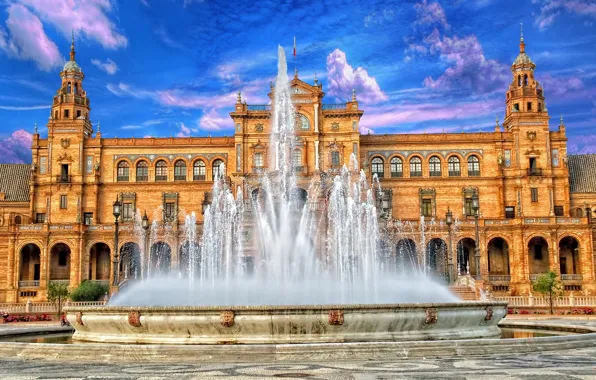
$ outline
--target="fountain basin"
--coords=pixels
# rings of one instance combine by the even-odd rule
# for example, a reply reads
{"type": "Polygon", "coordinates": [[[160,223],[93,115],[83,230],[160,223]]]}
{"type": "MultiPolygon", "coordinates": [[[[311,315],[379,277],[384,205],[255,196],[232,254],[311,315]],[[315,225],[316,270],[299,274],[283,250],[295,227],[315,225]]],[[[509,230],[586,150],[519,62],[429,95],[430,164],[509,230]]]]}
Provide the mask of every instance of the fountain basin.
{"type": "Polygon", "coordinates": [[[96,342],[140,344],[277,344],[365,342],[462,339],[497,337],[500,333],[497,323],[506,315],[506,302],[464,302],[455,303],[352,305],[247,306],[181,307],[125,307],[117,306],[95,307],[69,307],[65,309],[69,321],[75,329],[73,340],[96,342]]]}

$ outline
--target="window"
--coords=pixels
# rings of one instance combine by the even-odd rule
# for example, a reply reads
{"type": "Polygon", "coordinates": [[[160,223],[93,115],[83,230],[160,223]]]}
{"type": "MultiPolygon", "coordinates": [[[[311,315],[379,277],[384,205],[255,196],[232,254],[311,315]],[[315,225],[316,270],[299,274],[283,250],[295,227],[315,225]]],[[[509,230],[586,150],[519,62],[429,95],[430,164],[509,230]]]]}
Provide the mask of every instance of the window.
{"type": "Polygon", "coordinates": [[[167,181],[167,163],[163,160],[161,160],[156,163],[155,181],[167,181]]]}
{"type": "Polygon", "coordinates": [[[340,165],[340,155],[338,151],[332,151],[331,154],[331,166],[334,167],[339,167],[340,165]]]}
{"type": "Polygon", "coordinates": [[[93,156],[89,155],[86,159],[86,174],[93,174],[93,160],[94,162],[93,156]]]}
{"type": "Polygon", "coordinates": [[[357,131],[358,129],[358,125],[357,121],[352,121],[352,129],[353,131],[357,131]]]}
{"type": "Polygon", "coordinates": [[[390,162],[391,172],[391,177],[395,178],[398,177],[403,177],[403,162],[401,158],[397,157],[393,157],[390,162]]]}
{"type": "Polygon", "coordinates": [[[524,86],[527,86],[528,84],[528,78],[527,74],[525,75],[524,76],[524,86]]]}
{"type": "Polygon", "coordinates": [[[79,110],[77,110],[77,118],[81,117],[81,111],[79,110]]]}
{"type": "Polygon", "coordinates": [[[137,163],[136,170],[136,181],[139,182],[147,182],[148,180],[148,163],[145,161],[140,161],[137,163]]]}
{"type": "Polygon", "coordinates": [[[426,217],[430,217],[433,215],[432,212],[432,200],[430,199],[422,199],[422,215],[426,217]]]}
{"type": "Polygon", "coordinates": [[[504,151],[504,166],[506,167],[510,167],[511,165],[511,149],[510,151],[509,149],[504,151]]]}
{"type": "Polygon", "coordinates": [[[559,165],[559,150],[557,149],[552,149],[551,155],[552,159],[552,166],[554,167],[558,167],[559,165]]]}
{"type": "Polygon", "coordinates": [[[516,218],[515,217],[515,206],[506,206],[505,209],[505,218],[510,219],[516,218]]]}
{"type": "Polygon", "coordinates": [[[166,202],[164,206],[164,214],[166,219],[168,220],[172,220],[175,216],[175,203],[173,202],[166,202]]]}
{"type": "Polygon", "coordinates": [[[254,166],[260,168],[262,168],[264,165],[264,161],[263,154],[262,152],[258,152],[254,154],[254,166]]]}
{"type": "Polygon", "coordinates": [[[464,202],[465,211],[465,215],[468,216],[475,216],[473,206],[473,202],[471,197],[466,197],[464,202]]]}
{"type": "Polygon", "coordinates": [[[538,103],[538,112],[542,112],[542,103],[538,103]]]}
{"type": "Polygon", "coordinates": [[[377,157],[376,157],[372,159],[371,166],[371,172],[374,177],[375,173],[379,179],[384,177],[384,162],[381,158],[377,157]]]}
{"type": "Polygon", "coordinates": [[[58,115],[59,115],[58,111],[55,111],[54,118],[54,119],[58,119],[58,115]]]}
{"type": "Polygon", "coordinates": [[[441,175],[441,162],[439,158],[435,156],[434,156],[430,158],[429,163],[429,175],[432,177],[440,177],[441,175]]]}
{"type": "Polygon", "coordinates": [[[204,181],[206,178],[206,168],[205,164],[202,160],[198,160],[194,162],[193,167],[193,180],[196,181],[204,181]]]}
{"type": "Polygon", "coordinates": [[[174,166],[174,180],[177,181],[185,181],[187,172],[186,171],[186,163],[182,160],[177,160],[174,166]]]}
{"type": "Polygon", "coordinates": [[[530,111],[532,110],[532,102],[527,102],[527,110],[530,111]]]}
{"type": "Polygon", "coordinates": [[[522,82],[521,77],[522,76],[518,75],[518,86],[521,86],[522,82]]]}
{"type": "Polygon", "coordinates": [[[455,156],[451,156],[448,160],[448,168],[449,176],[451,177],[456,176],[460,176],[461,174],[461,169],[460,160],[459,158],[455,156]]]}
{"type": "Polygon", "coordinates": [[[471,155],[468,159],[468,176],[480,176],[480,169],[479,160],[477,156],[471,155]]]}
{"type": "Polygon", "coordinates": [[[125,182],[129,181],[129,166],[128,162],[124,161],[120,161],[118,164],[117,169],[117,181],[120,182],[125,182]]]}
{"type": "Polygon", "coordinates": [[[212,170],[213,172],[213,180],[215,180],[219,177],[221,177],[225,176],[225,168],[224,163],[222,160],[218,159],[219,160],[214,161],[212,170]]]}
{"type": "Polygon", "coordinates": [[[69,116],[69,110],[64,110],[64,118],[68,118],[69,116]]]}
{"type": "Polygon", "coordinates": [[[60,198],[60,209],[66,209],[67,207],[67,196],[65,195],[61,195],[60,198]]]}
{"type": "Polygon", "coordinates": [[[410,161],[410,176],[413,177],[421,177],[422,175],[422,162],[420,158],[418,157],[413,157],[410,161]]]}
{"type": "Polygon", "coordinates": [[[93,220],[93,213],[84,213],[84,224],[87,225],[91,225],[93,220]]]}
{"type": "Polygon", "coordinates": [[[14,220],[14,222],[16,225],[20,225],[22,223],[22,219],[21,216],[16,216],[14,220]]]}
{"type": "Polygon", "coordinates": [[[535,244],[534,247],[534,259],[537,260],[542,260],[543,258],[543,253],[542,255],[543,247],[541,244],[535,244]]]}
{"type": "Polygon", "coordinates": [[[292,159],[293,167],[296,168],[300,168],[302,165],[302,154],[301,150],[297,149],[296,148],[293,152],[292,159]]]}
{"type": "Polygon", "coordinates": [[[241,123],[236,123],[236,132],[239,133],[240,133],[242,128],[241,127],[241,123]]]}
{"type": "Polygon", "coordinates": [[[45,157],[40,157],[39,164],[39,173],[42,174],[46,174],[47,172],[47,157],[43,156],[45,157]]]}
{"type": "Polygon", "coordinates": [[[58,254],[58,265],[61,266],[67,266],[67,261],[68,255],[67,251],[63,250],[60,250],[58,254]]]}
{"type": "Polygon", "coordinates": [[[35,223],[45,223],[46,219],[46,214],[44,213],[38,213],[36,214],[35,223]]]}
{"type": "Polygon", "coordinates": [[[519,111],[519,105],[520,104],[516,103],[514,105],[514,110],[519,111]]]}
{"type": "Polygon", "coordinates": [[[128,202],[122,204],[122,221],[125,222],[129,222],[133,220],[134,218],[134,210],[133,203],[128,202]]]}
{"type": "Polygon", "coordinates": [[[302,130],[309,130],[310,126],[308,118],[304,115],[303,114],[299,114],[300,128],[302,130]]]}
{"type": "Polygon", "coordinates": [[[554,206],[554,212],[555,216],[564,216],[564,206],[554,206]]]}
{"type": "Polygon", "coordinates": [[[60,182],[69,182],[69,168],[68,164],[62,164],[61,167],[60,182]]]}
{"type": "Polygon", "coordinates": [[[538,202],[538,188],[531,188],[531,201],[534,202],[538,202]]]}

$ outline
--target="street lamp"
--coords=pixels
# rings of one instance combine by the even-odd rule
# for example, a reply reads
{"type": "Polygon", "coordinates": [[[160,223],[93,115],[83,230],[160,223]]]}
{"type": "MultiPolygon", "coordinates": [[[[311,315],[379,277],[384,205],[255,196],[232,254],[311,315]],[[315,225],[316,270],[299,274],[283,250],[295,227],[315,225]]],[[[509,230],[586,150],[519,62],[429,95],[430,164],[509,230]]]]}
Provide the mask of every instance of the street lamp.
{"type": "MultiPolygon", "coordinates": [[[[148,244],[147,239],[148,237],[149,221],[145,210],[143,217],[142,218],[142,227],[145,233],[144,237],[143,246],[143,250],[146,261],[147,259],[147,263],[149,262],[148,257],[148,250],[147,252],[148,244]]],[[[142,273],[140,274],[143,274],[145,266],[145,263],[140,263],[140,265],[142,265],[141,269],[142,273]]]]}
{"type": "Polygon", "coordinates": [[[113,286],[117,287],[119,284],[119,268],[118,245],[118,239],[119,227],[118,220],[120,216],[121,210],[121,204],[117,197],[116,200],[113,204],[113,213],[115,220],[114,248],[113,263],[113,268],[114,272],[113,277],[113,286]]]}
{"type": "Polygon", "coordinates": [[[446,223],[448,227],[448,250],[449,248],[448,257],[449,257],[448,262],[448,279],[450,284],[452,283],[454,276],[453,267],[454,265],[453,260],[452,245],[451,228],[453,221],[453,216],[451,211],[449,207],[447,212],[446,215],[446,223]]]}
{"type": "Polygon", "coordinates": [[[474,212],[475,220],[475,260],[476,274],[475,279],[480,280],[482,279],[480,267],[480,250],[479,243],[480,245],[479,236],[479,228],[478,224],[479,212],[479,202],[478,193],[479,192],[475,191],[472,197],[472,207],[474,212]]]}
{"type": "Polygon", "coordinates": [[[210,203],[209,198],[210,200],[210,196],[208,192],[205,192],[204,195],[204,200],[203,200],[201,205],[202,209],[202,214],[204,215],[210,203]]]}

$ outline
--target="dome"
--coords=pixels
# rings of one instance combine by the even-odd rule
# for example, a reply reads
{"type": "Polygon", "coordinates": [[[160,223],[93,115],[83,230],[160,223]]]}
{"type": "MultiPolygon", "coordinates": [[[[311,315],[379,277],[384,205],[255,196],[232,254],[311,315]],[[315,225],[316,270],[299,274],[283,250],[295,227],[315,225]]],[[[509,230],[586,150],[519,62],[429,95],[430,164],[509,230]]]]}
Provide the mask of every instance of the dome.
{"type": "Polygon", "coordinates": [[[524,52],[520,52],[520,53],[515,60],[513,64],[513,65],[528,64],[534,64],[528,55],[524,52]]]}
{"type": "Polygon", "coordinates": [[[81,72],[81,70],[76,61],[72,60],[66,63],[63,68],[63,71],[70,71],[81,72]]]}

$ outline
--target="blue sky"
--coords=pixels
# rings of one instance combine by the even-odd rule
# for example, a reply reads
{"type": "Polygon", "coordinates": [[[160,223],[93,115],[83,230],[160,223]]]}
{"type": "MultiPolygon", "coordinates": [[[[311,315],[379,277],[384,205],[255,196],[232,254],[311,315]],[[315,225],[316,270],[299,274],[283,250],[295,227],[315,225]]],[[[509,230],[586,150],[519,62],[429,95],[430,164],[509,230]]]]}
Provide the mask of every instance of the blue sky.
{"type": "Polygon", "coordinates": [[[519,51],[520,22],[524,23],[525,50],[537,65],[536,76],[544,85],[553,130],[563,113],[569,137],[570,153],[596,153],[596,0],[529,0],[507,1],[490,0],[410,1],[322,1],[309,3],[302,1],[221,2],[206,0],[0,0],[0,162],[29,162],[30,134],[36,121],[41,135],[46,137],[49,105],[60,83],[59,72],[69,54],[71,29],[75,31],[77,59],[86,76],[84,85],[92,104],[91,119],[95,125],[100,121],[103,137],[185,136],[232,135],[233,127],[229,115],[239,89],[248,104],[266,104],[269,85],[276,72],[276,47],[280,43],[291,56],[294,35],[298,43],[296,64],[301,79],[312,83],[316,72],[326,94],[325,103],[344,102],[355,88],[365,114],[360,125],[364,133],[429,132],[493,131],[496,114],[503,120],[505,91],[511,79],[510,66],[519,51]]]}

